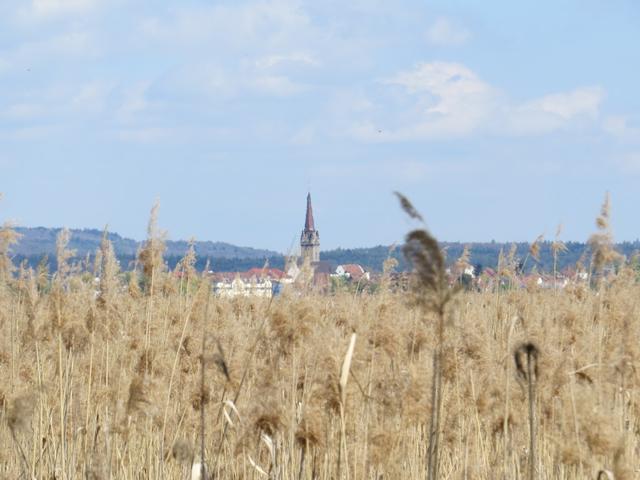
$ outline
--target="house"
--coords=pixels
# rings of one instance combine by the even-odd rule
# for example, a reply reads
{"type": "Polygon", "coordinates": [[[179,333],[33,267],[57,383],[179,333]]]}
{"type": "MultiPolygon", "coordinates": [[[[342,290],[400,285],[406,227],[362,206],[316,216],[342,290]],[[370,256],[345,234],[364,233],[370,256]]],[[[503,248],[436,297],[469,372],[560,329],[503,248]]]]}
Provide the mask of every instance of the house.
{"type": "Polygon", "coordinates": [[[365,271],[363,267],[357,264],[345,264],[343,265],[339,265],[335,270],[334,277],[340,277],[345,278],[356,282],[363,281],[370,281],[370,276],[369,272],[365,271]]]}
{"type": "Polygon", "coordinates": [[[269,298],[281,291],[282,286],[293,282],[293,279],[287,275],[284,271],[274,268],[253,268],[245,272],[222,272],[213,274],[213,288],[216,295],[223,297],[249,296],[264,297],[269,298]]]}
{"type": "Polygon", "coordinates": [[[259,280],[250,280],[246,281],[238,275],[232,280],[222,279],[216,282],[215,282],[213,287],[216,295],[223,297],[253,296],[269,298],[273,296],[273,285],[271,281],[267,279],[259,280]]]}

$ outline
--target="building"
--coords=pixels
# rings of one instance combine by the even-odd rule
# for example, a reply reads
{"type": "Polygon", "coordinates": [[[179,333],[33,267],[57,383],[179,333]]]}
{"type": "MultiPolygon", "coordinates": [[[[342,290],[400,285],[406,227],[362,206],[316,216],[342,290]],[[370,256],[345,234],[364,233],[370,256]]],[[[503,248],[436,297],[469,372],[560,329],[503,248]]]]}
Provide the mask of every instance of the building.
{"type": "Polygon", "coordinates": [[[292,283],[293,279],[288,276],[284,271],[274,268],[253,268],[245,272],[228,272],[212,273],[213,285],[214,292],[219,296],[226,297],[249,296],[265,297],[269,298],[279,293],[284,285],[292,283]]]}
{"type": "Polygon", "coordinates": [[[297,283],[297,285],[310,285],[321,289],[330,286],[329,276],[334,272],[331,263],[320,261],[320,245],[319,232],[316,231],[310,193],[307,198],[305,222],[300,239],[301,257],[294,256],[286,259],[284,271],[273,268],[253,268],[245,272],[224,272],[213,274],[214,290],[217,295],[226,297],[249,296],[269,297],[279,294],[286,285],[297,283]]]}
{"type": "Polygon", "coordinates": [[[344,264],[337,267],[333,276],[345,278],[357,282],[362,280],[366,281],[370,281],[370,273],[366,271],[361,265],[357,264],[344,264]]]}
{"type": "Polygon", "coordinates": [[[301,255],[303,262],[316,263],[320,261],[320,244],[319,233],[315,228],[312,206],[310,193],[307,194],[307,202],[305,224],[304,229],[301,234],[300,244],[301,248],[301,255]]]}
{"type": "Polygon", "coordinates": [[[214,291],[218,296],[231,298],[241,296],[249,297],[250,296],[271,298],[273,294],[273,283],[268,279],[248,281],[238,276],[231,281],[225,280],[221,280],[214,283],[214,291]]]}

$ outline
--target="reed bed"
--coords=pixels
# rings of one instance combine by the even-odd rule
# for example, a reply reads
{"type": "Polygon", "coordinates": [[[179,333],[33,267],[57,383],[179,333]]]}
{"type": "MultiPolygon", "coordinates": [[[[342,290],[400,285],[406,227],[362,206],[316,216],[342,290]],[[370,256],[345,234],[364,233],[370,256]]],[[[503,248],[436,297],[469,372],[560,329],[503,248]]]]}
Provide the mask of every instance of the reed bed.
{"type": "Polygon", "coordinates": [[[49,479],[235,478],[311,479],[518,478],[559,479],[610,478],[625,480],[638,477],[639,386],[640,290],[634,269],[625,267],[595,285],[576,283],[561,289],[499,289],[487,292],[459,291],[446,300],[446,313],[435,310],[415,291],[392,290],[385,281],[376,293],[301,294],[294,288],[271,300],[255,298],[222,299],[212,295],[209,280],[193,270],[193,251],[188,252],[177,274],[162,267],[161,241],[148,243],[137,275],[119,273],[106,237],[95,265],[69,266],[64,235],[58,247],[62,268],[51,280],[45,272],[22,268],[2,279],[0,290],[0,478],[49,479]]]}

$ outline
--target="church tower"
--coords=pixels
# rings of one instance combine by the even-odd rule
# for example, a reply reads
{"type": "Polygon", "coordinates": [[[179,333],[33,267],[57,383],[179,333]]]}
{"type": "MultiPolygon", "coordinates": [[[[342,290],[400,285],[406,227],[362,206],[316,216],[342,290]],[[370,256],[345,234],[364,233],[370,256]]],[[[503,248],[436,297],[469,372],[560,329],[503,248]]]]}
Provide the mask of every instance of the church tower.
{"type": "Polygon", "coordinates": [[[315,229],[310,192],[307,197],[307,202],[305,223],[304,230],[302,231],[300,243],[302,260],[311,262],[311,263],[320,261],[320,245],[319,232],[315,229]]]}

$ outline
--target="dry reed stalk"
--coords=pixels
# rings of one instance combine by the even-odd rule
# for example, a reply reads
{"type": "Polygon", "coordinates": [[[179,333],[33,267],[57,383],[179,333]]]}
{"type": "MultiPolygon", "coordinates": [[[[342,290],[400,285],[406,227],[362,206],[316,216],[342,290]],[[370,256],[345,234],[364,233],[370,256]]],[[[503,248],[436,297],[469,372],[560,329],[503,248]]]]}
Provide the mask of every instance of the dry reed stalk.
{"type": "Polygon", "coordinates": [[[521,273],[524,274],[526,265],[529,258],[533,258],[533,259],[537,264],[540,259],[540,244],[544,239],[544,235],[540,234],[530,245],[527,254],[524,259],[520,268],[521,273]]]}
{"type": "Polygon", "coordinates": [[[601,208],[600,214],[596,219],[597,232],[591,235],[587,241],[591,249],[590,280],[591,285],[596,288],[601,286],[606,267],[621,261],[622,257],[613,247],[613,236],[610,224],[611,206],[609,193],[607,192],[601,208]]]}
{"type": "Polygon", "coordinates": [[[560,254],[566,252],[568,249],[564,242],[560,241],[560,236],[563,228],[562,224],[559,224],[556,230],[555,236],[551,246],[551,248],[553,259],[553,270],[554,286],[554,290],[557,294],[557,273],[558,258],[560,254]]]}
{"type": "MultiPolygon", "coordinates": [[[[93,379],[94,361],[94,352],[95,334],[95,330],[91,332],[90,343],[90,352],[89,369],[87,385],[87,396],[84,427],[86,433],[89,431],[90,408],[92,404],[92,400],[91,396],[93,379]]],[[[87,442],[85,437],[84,447],[83,445],[84,456],[86,459],[87,453],[87,442]]]]}
{"type": "MultiPolygon", "coordinates": [[[[164,441],[171,395],[176,371],[187,330],[193,311],[193,303],[189,308],[186,314],[178,344],[178,348],[174,357],[173,365],[171,371],[167,392],[163,420],[161,438],[163,447],[164,445],[164,441]]],[[[209,288],[211,284],[206,280],[202,278],[200,293],[204,292],[204,289],[209,288]]],[[[206,309],[208,312],[209,293],[207,293],[207,298],[206,309]]],[[[203,331],[203,343],[205,334],[203,331]]]]}
{"type": "Polygon", "coordinates": [[[200,436],[200,475],[199,479],[206,480],[206,476],[205,467],[206,463],[205,450],[205,398],[205,371],[206,367],[205,356],[206,330],[211,289],[208,281],[203,279],[202,281],[207,287],[207,300],[205,308],[205,312],[202,324],[202,337],[200,361],[200,436]]]}
{"type": "MultiPolygon", "coordinates": [[[[509,439],[509,426],[510,404],[510,382],[511,378],[510,369],[506,367],[505,372],[505,404],[503,422],[503,449],[504,461],[503,465],[504,471],[504,475],[507,476],[508,468],[508,457],[507,452],[511,452],[508,447],[509,439]]],[[[518,316],[513,316],[510,323],[509,329],[507,334],[506,347],[507,352],[511,352],[511,339],[516,324],[518,320],[518,316]]]]}
{"type": "Polygon", "coordinates": [[[60,423],[61,427],[60,432],[61,437],[60,441],[61,449],[61,458],[63,477],[64,478],[66,455],[66,451],[65,420],[64,391],[63,384],[63,371],[62,340],[61,333],[59,330],[58,335],[58,352],[59,354],[58,359],[59,381],[60,407],[60,423]]]}
{"type": "Polygon", "coordinates": [[[13,399],[14,400],[5,413],[5,418],[7,426],[10,432],[14,447],[18,453],[21,462],[22,476],[27,477],[30,470],[28,461],[26,455],[17,435],[18,431],[25,431],[31,422],[31,418],[33,409],[33,400],[31,396],[27,395],[21,395],[13,399]]]}
{"type": "Polygon", "coordinates": [[[117,260],[112,243],[108,237],[108,226],[105,226],[100,246],[96,258],[96,264],[98,264],[98,257],[100,260],[99,265],[99,291],[97,301],[98,306],[106,309],[112,306],[114,297],[119,286],[118,278],[119,268],[117,260]]]}
{"type": "MultiPolygon", "coordinates": [[[[338,452],[337,475],[338,479],[342,478],[341,474],[343,454],[346,459],[348,456],[346,441],[346,425],[345,421],[346,399],[346,388],[347,384],[356,341],[356,333],[352,333],[347,351],[343,360],[341,369],[339,382],[340,400],[340,420],[341,424],[340,437],[340,443],[338,452]]],[[[347,479],[349,475],[348,466],[347,467],[347,479]]]]}
{"type": "Polygon", "coordinates": [[[604,469],[599,471],[597,475],[596,480],[615,480],[615,476],[614,473],[609,470],[604,469]]]}
{"type": "Polygon", "coordinates": [[[537,446],[536,429],[536,413],[535,409],[536,397],[536,384],[538,376],[538,361],[539,349],[531,342],[520,345],[514,352],[514,358],[517,372],[520,377],[528,382],[529,429],[529,435],[530,439],[529,452],[529,480],[535,480],[538,469],[536,450],[537,446]]]}
{"type": "MultiPolygon", "coordinates": [[[[249,352],[249,359],[245,362],[242,376],[235,393],[233,400],[233,404],[237,406],[239,397],[246,380],[248,372],[255,355],[256,349],[262,337],[268,321],[268,314],[273,301],[273,297],[271,297],[265,311],[263,320],[259,326],[249,352]]],[[[228,427],[225,423],[225,425],[220,438],[215,460],[213,472],[216,472],[218,467],[221,454],[228,427]]]]}
{"type": "MultiPolygon", "coordinates": [[[[442,366],[445,337],[445,324],[448,314],[448,305],[460,288],[449,288],[445,270],[445,260],[437,241],[426,229],[418,229],[408,233],[403,251],[406,258],[412,263],[415,273],[414,289],[415,303],[423,310],[425,324],[428,314],[434,314],[436,318],[436,334],[437,344],[433,354],[432,361],[431,415],[429,433],[429,441],[427,455],[427,479],[432,480],[438,478],[440,422],[442,402],[442,366]]],[[[423,218],[404,195],[394,192],[400,201],[402,209],[411,217],[424,223],[423,218]]]]}
{"type": "Polygon", "coordinates": [[[163,255],[165,248],[164,240],[167,234],[159,230],[157,223],[159,206],[159,202],[157,199],[151,210],[147,230],[147,239],[138,253],[138,260],[142,266],[143,274],[143,279],[145,283],[145,292],[147,295],[146,314],[145,329],[145,352],[146,358],[144,367],[146,373],[149,367],[148,356],[151,339],[151,322],[153,314],[155,288],[160,274],[164,267],[163,260],[163,255]]]}
{"type": "Polygon", "coordinates": [[[12,278],[12,275],[15,269],[10,255],[12,246],[18,242],[21,236],[13,229],[13,225],[6,221],[0,228],[0,281],[2,286],[6,285],[12,278]]]}

